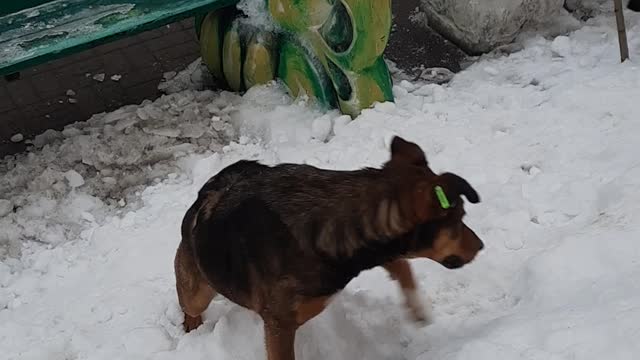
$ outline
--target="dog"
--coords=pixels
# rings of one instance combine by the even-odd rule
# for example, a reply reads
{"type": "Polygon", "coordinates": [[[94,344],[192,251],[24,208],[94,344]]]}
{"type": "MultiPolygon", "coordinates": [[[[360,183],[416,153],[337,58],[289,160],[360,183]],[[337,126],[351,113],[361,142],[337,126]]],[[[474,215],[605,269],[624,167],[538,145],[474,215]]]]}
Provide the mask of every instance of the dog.
{"type": "Polygon", "coordinates": [[[399,283],[407,307],[415,321],[429,320],[419,296],[409,259],[429,258],[450,269],[459,268],[472,261],[484,246],[483,241],[462,221],[465,214],[462,196],[472,203],[480,203],[479,195],[466,180],[452,173],[437,175],[429,168],[425,155],[419,146],[396,136],[391,142],[391,158],[380,169],[368,168],[352,171],[336,171],[296,164],[264,165],[244,159],[223,169],[201,188],[195,201],[185,214],[181,227],[182,239],[177,250],[174,263],[178,301],[184,313],[184,328],[187,333],[202,324],[202,314],[216,295],[220,294],[236,304],[256,312],[263,319],[268,360],[293,360],[296,329],[323,311],[333,297],[362,271],[381,266],[399,283]]]}

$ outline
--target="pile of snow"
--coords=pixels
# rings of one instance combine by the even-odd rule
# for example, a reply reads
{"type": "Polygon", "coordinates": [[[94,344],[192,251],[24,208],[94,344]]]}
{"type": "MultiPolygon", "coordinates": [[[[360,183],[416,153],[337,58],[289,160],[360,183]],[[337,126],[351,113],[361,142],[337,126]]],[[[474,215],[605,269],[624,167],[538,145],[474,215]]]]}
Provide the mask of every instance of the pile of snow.
{"type": "Polygon", "coordinates": [[[546,31],[550,30],[550,25],[561,28],[553,32],[561,32],[566,30],[568,26],[576,26],[575,22],[567,24],[566,12],[563,8],[564,0],[486,0],[480,1],[458,0],[421,0],[421,7],[425,14],[429,26],[470,54],[486,53],[499,46],[510,43],[518,37],[524,28],[540,28],[542,23],[546,31]]]}
{"type": "Polygon", "coordinates": [[[159,90],[167,94],[173,94],[188,90],[202,91],[208,88],[214,88],[215,84],[215,80],[210,72],[208,71],[201,58],[197,58],[183,70],[177,73],[175,72],[169,72],[164,74],[163,81],[158,86],[159,90]]]}
{"type": "Polygon", "coordinates": [[[89,121],[70,125],[61,131],[49,130],[34,138],[31,152],[6,157],[0,164],[0,229],[0,258],[5,255],[19,256],[19,246],[27,241],[57,244],[76,237],[87,225],[104,219],[112,210],[137,199],[135,192],[169,175],[179,179],[181,171],[175,159],[195,152],[218,151],[237,135],[231,123],[230,111],[245,100],[231,93],[216,94],[210,91],[197,92],[187,91],[182,93],[165,96],[153,102],[147,100],[138,106],[126,106],[112,113],[94,115],[89,121]]]}
{"type": "MultiPolygon", "coordinates": [[[[579,31],[554,40],[530,39],[522,51],[506,57],[482,60],[457,75],[449,85],[402,83],[393,88],[398,102],[377,105],[352,122],[333,111],[324,115],[302,102],[293,102],[279,86],[258,87],[241,97],[232,94],[188,91],[118,112],[98,115],[87,123],[41,137],[30,153],[2,162],[1,177],[0,228],[20,237],[21,254],[0,260],[0,348],[7,359],[264,359],[262,325],[255,315],[218,297],[205,315],[205,325],[190,334],[183,334],[172,269],[182,216],[207,178],[238,159],[257,159],[266,164],[285,162],[306,163],[324,168],[349,169],[379,165],[388,159],[388,140],[396,133],[422,145],[435,171],[453,171],[467,178],[482,195],[483,203],[468,207],[467,223],[485,240],[486,248],[473,264],[453,272],[426,260],[414,260],[416,274],[424,292],[432,297],[436,319],[433,325],[419,329],[408,321],[397,288],[380,268],[361,274],[320,316],[306,324],[298,333],[296,349],[300,360],[491,359],[635,359],[640,352],[636,336],[640,331],[640,246],[640,161],[637,156],[639,77],[638,61],[619,64],[614,19],[596,19],[579,31]],[[119,215],[113,202],[131,187],[141,189],[119,215]],[[215,128],[214,116],[235,129],[227,134],[215,128]],[[56,245],[24,240],[35,237],[43,241],[54,236],[56,245]],[[117,178],[116,185],[108,185],[107,177],[117,178]]],[[[631,59],[640,59],[640,15],[628,17],[631,59]]]]}
{"type": "MultiPolygon", "coordinates": [[[[602,13],[611,13],[614,9],[614,2],[610,0],[565,0],[565,8],[570,11],[574,13],[578,18],[589,18],[602,13]]],[[[625,7],[627,4],[627,0],[622,2],[625,7]]]]}

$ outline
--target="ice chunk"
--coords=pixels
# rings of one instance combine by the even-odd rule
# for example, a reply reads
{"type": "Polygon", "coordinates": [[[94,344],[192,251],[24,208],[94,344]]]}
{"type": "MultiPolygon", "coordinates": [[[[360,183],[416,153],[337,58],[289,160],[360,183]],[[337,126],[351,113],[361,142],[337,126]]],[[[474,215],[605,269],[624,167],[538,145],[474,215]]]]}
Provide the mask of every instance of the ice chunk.
{"type": "Polygon", "coordinates": [[[18,133],[11,136],[10,141],[14,142],[15,143],[23,142],[24,138],[23,134],[19,133],[18,133]]]}
{"type": "Polygon", "coordinates": [[[312,136],[316,139],[323,142],[327,140],[332,130],[333,125],[331,117],[329,115],[325,115],[318,118],[314,119],[312,126],[312,136]]]}
{"type": "Polygon", "coordinates": [[[69,186],[73,187],[71,188],[76,188],[81,186],[85,183],[84,179],[79,173],[74,170],[70,170],[64,173],[65,178],[68,182],[69,186]]]}
{"type": "Polygon", "coordinates": [[[0,218],[1,218],[7,215],[13,211],[13,205],[11,201],[9,200],[4,199],[0,199],[0,218]]]}
{"type": "Polygon", "coordinates": [[[551,47],[553,54],[560,57],[564,57],[571,54],[571,42],[568,36],[557,36],[553,41],[551,47]]]}

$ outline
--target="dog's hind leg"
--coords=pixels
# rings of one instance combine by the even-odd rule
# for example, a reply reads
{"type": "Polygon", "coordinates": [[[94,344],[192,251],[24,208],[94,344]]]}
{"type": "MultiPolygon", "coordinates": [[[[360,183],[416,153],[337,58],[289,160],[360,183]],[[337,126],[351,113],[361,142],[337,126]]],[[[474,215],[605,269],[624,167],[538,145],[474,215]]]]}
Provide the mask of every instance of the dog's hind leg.
{"type": "Polygon", "coordinates": [[[405,303],[414,321],[424,325],[432,324],[433,320],[432,311],[430,302],[425,302],[419,294],[419,291],[410,264],[407,259],[398,259],[383,265],[392,278],[399,283],[404,297],[405,303]]]}
{"type": "Polygon", "coordinates": [[[184,328],[187,333],[202,324],[202,319],[201,314],[206,310],[210,303],[217,293],[208,283],[201,273],[198,267],[192,250],[188,244],[183,240],[178,247],[174,262],[174,266],[176,279],[176,286],[179,303],[184,313],[184,328]]]}
{"type": "Polygon", "coordinates": [[[295,360],[295,336],[298,327],[293,318],[291,321],[286,321],[268,316],[267,317],[263,316],[265,334],[265,338],[267,357],[268,360],[295,360]]]}

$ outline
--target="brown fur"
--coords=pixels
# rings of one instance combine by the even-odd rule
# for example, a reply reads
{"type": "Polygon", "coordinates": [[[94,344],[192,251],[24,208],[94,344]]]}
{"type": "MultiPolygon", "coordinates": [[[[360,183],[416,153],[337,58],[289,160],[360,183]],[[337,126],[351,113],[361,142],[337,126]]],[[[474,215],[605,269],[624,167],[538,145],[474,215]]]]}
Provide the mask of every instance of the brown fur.
{"type": "Polygon", "coordinates": [[[451,173],[436,175],[429,168],[423,152],[417,145],[395,137],[391,147],[391,159],[380,169],[365,169],[354,171],[330,171],[304,165],[284,164],[271,167],[248,161],[241,161],[224,169],[205,184],[183,220],[182,239],[175,258],[176,285],[180,304],[185,314],[185,330],[189,331],[201,324],[201,314],[216,294],[220,293],[230,300],[259,314],[264,321],[268,360],[294,360],[293,345],[297,328],[320,313],[332,297],[362,271],[382,265],[399,283],[405,295],[409,309],[416,320],[421,320],[421,310],[414,297],[417,286],[407,259],[421,257],[430,258],[450,268],[457,268],[471,261],[483,246],[482,241],[462,221],[464,214],[461,194],[474,203],[480,202],[478,195],[466,181],[451,173]],[[433,190],[436,185],[442,187],[453,205],[452,209],[442,209],[433,190]]]}

